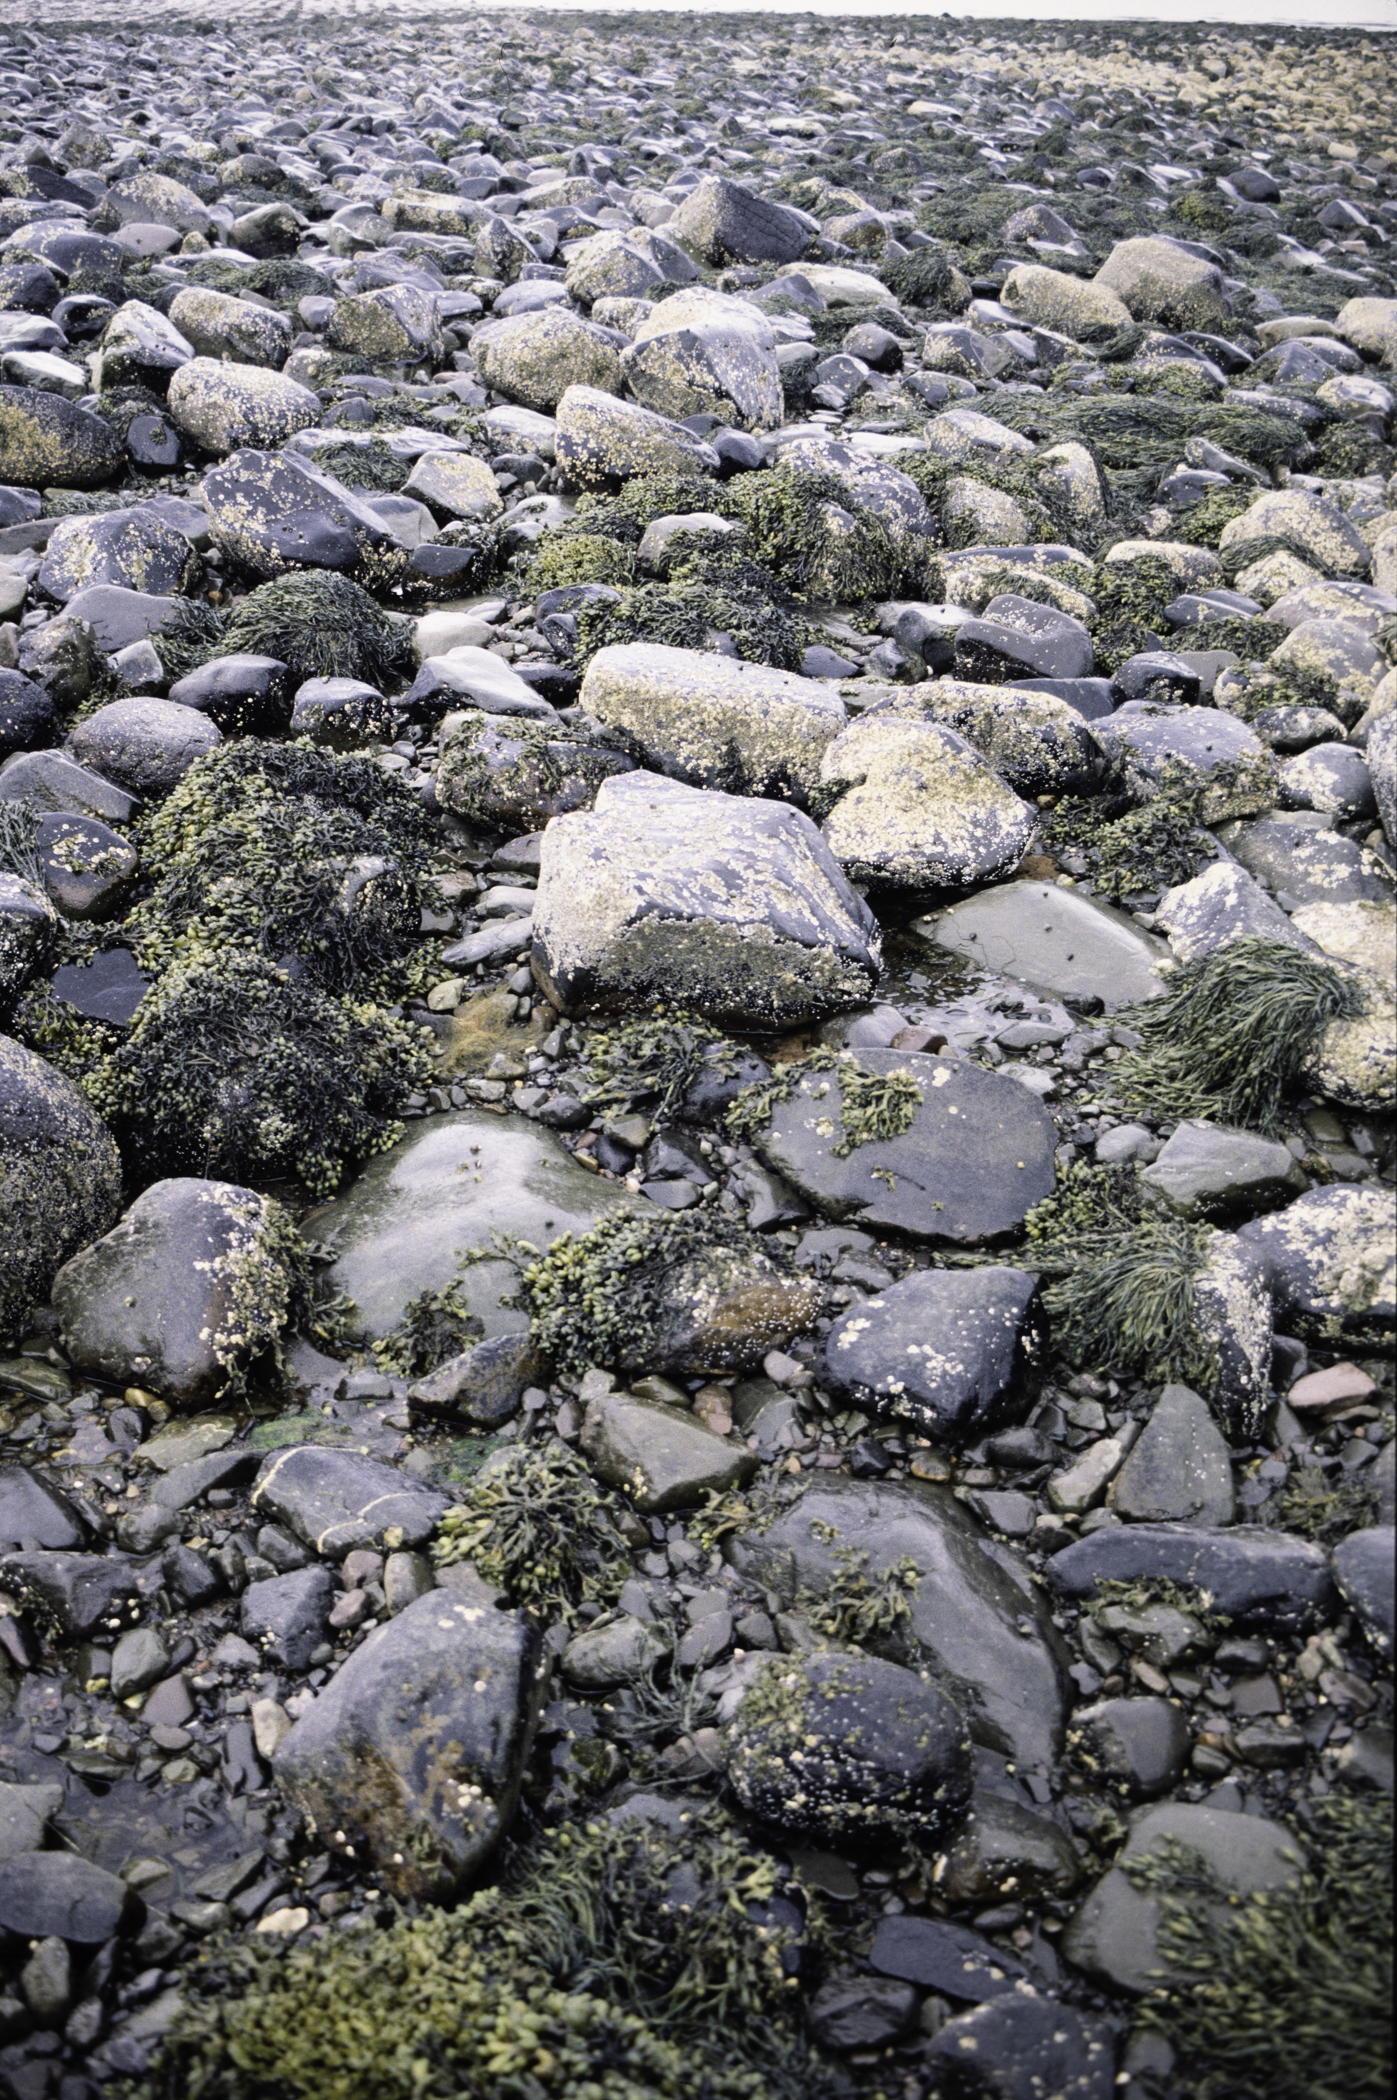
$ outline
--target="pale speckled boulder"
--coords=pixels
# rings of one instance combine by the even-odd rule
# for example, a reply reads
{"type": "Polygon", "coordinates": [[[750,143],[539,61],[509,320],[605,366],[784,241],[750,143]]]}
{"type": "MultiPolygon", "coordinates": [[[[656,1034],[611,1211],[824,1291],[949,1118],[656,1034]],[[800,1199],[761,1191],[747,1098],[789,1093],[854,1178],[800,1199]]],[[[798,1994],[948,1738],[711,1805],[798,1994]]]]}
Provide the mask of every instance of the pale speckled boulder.
{"type": "Polygon", "coordinates": [[[287,316],[205,286],[189,286],[177,293],[170,307],[170,320],[188,340],[197,355],[280,370],[290,353],[293,332],[287,316]]]}
{"type": "Polygon", "coordinates": [[[1023,691],[942,677],[910,689],[895,689],[895,695],[866,712],[865,718],[893,716],[940,720],[971,743],[1007,786],[1021,797],[1090,793],[1098,786],[1105,766],[1104,754],[1088,723],[1076,709],[1051,694],[1023,691]]]}
{"type": "Polygon", "coordinates": [[[126,450],[116,431],[102,419],[57,394],[32,387],[0,386],[0,483],[40,489],[51,486],[93,490],[122,472],[126,450]]]}
{"type": "Polygon", "coordinates": [[[198,573],[198,562],[187,537],[147,508],[140,506],[91,516],[60,519],[53,529],[36,581],[45,594],[64,604],[90,585],[109,585],[162,597],[187,591],[198,573]]]}
{"type": "Polygon", "coordinates": [[[489,465],[468,452],[425,452],[417,461],[404,486],[402,494],[421,500],[438,519],[455,520],[472,518],[486,521],[499,516],[504,506],[489,465]]]}
{"type": "Polygon", "coordinates": [[[116,1145],[104,1122],[75,1084],[30,1050],[0,1034],[0,1339],[17,1339],[31,1305],[44,1299],[59,1265],[111,1227],[120,1208],[121,1164],[116,1145]]]}
{"type": "Polygon", "coordinates": [[[1184,245],[1162,237],[1148,236],[1118,242],[1097,273],[1093,283],[1117,295],[1135,321],[1156,322],[1168,328],[1212,330],[1228,322],[1230,310],[1221,270],[1202,255],[1189,253],[1184,245]]]}
{"type": "Polygon", "coordinates": [[[569,387],[579,386],[617,395],[624,385],[619,348],[612,331],[567,310],[548,308],[485,323],[472,336],[472,349],[482,381],[525,408],[551,416],[569,387]]]}
{"type": "Polygon", "coordinates": [[[216,725],[198,710],[156,697],[136,696],[106,704],[77,724],[68,737],[68,748],[77,761],[138,797],[159,797],[169,793],[195,761],[217,748],[224,741],[216,725]]]}
{"type": "Polygon", "coordinates": [[[1377,363],[1385,370],[1397,371],[1397,299],[1360,296],[1350,300],[1340,309],[1335,325],[1344,340],[1366,358],[1377,363]]]}
{"type": "Polygon", "coordinates": [[[1360,1186],[1342,1185],[1313,1189],[1278,1213],[1252,1221],[1236,1235],[1264,1262],[1275,1306],[1277,1323],[1283,1330],[1330,1347],[1388,1344],[1397,1314],[1397,1198],[1391,1188],[1369,1184],[1360,1186]]]}
{"type": "Polygon", "coordinates": [[[836,859],[854,879],[914,889],[964,889],[1008,875],[1017,866],[1034,831],[1034,814],[965,738],[945,724],[878,711],[857,721],[828,747],[821,762],[821,780],[829,790],[841,791],[822,829],[836,859]]]}
{"type": "Polygon", "coordinates": [[[1360,968],[1344,967],[1361,991],[1362,1003],[1356,1016],[1331,1020],[1302,1076],[1308,1086],[1323,1097],[1369,1113],[1389,1113],[1397,1103],[1397,1007],[1391,982],[1360,968]]]}
{"type": "Polygon", "coordinates": [[[1377,901],[1357,899],[1346,902],[1310,903],[1294,912],[1289,923],[1327,954],[1364,970],[1392,985],[1397,975],[1397,906],[1390,900],[1377,901]]]}
{"type": "MultiPolygon", "coordinates": [[[[1254,541],[1276,539],[1319,574],[1333,578],[1366,578],[1371,567],[1371,551],[1355,524],[1330,499],[1307,490],[1289,488],[1264,492],[1239,516],[1224,526],[1218,545],[1223,554],[1236,555],[1254,541]]],[[[1303,576],[1297,582],[1312,580],[1303,576]]]]}
{"type": "Polygon", "coordinates": [[[773,329],[766,316],[749,302],[700,287],[683,290],[657,303],[636,329],[632,345],[622,353],[621,366],[633,396],[654,411],[679,418],[711,413],[744,429],[769,429],[779,424],[784,404],[773,329]]]}
{"type": "Polygon", "coordinates": [[[556,457],[569,483],[587,488],[641,474],[665,474],[689,477],[716,472],[720,461],[712,448],[679,423],[591,386],[570,384],[557,403],[556,457]]]}
{"type": "Polygon", "coordinates": [[[604,648],[592,659],[581,687],[580,706],[598,722],[627,731],[642,746],[645,764],[692,787],[717,788],[733,794],[778,796],[804,804],[819,779],[821,756],[846,725],[845,707],[829,686],[776,668],[734,660],[715,653],[636,643],[604,648]]]}
{"type": "Polygon", "coordinates": [[[401,283],[368,290],[338,301],[325,335],[329,348],[356,354],[378,363],[397,364],[424,360],[436,366],[444,355],[442,329],[435,296],[417,286],[401,283]]]}
{"type": "Polygon", "coordinates": [[[223,457],[241,447],[272,447],[320,420],[319,396],[284,375],[258,366],[226,363],[207,357],[196,357],[180,368],[170,382],[169,407],[181,431],[209,452],[223,457]]]}
{"type": "Polygon", "coordinates": [[[1003,304],[1029,324],[1043,326],[1076,338],[1085,331],[1107,327],[1119,329],[1130,325],[1131,313],[1121,297],[1107,285],[1034,264],[1019,263],[1007,274],[1000,296],[1003,304]]]}

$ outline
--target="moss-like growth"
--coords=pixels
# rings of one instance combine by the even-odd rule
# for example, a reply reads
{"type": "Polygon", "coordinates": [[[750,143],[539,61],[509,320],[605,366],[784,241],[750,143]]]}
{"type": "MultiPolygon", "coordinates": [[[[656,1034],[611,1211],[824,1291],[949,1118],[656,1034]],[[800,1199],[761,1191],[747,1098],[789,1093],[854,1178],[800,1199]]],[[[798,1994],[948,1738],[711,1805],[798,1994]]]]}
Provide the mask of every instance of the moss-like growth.
{"type": "Polygon", "coordinates": [[[716,647],[719,634],[730,638],[741,660],[797,669],[807,645],[806,629],[781,612],[772,600],[738,595],[692,581],[661,585],[646,585],[622,590],[619,602],[584,604],[576,614],[579,635],[578,662],[585,662],[604,646],[645,641],[693,651],[716,647]]]}
{"type": "Polygon", "coordinates": [[[1175,541],[1215,548],[1226,525],[1249,509],[1254,498],[1254,491],[1230,487],[1212,490],[1198,502],[1190,505],[1169,528],[1175,541]]]}
{"type": "Polygon", "coordinates": [[[411,630],[408,623],[390,618],[356,582],[333,571],[314,569],[289,573],[259,586],[234,608],[216,654],[253,653],[267,655],[286,663],[297,682],[317,676],[353,677],[377,685],[412,669],[411,630]]]}
{"type": "Polygon", "coordinates": [[[515,1445],[475,1477],[462,1501],[444,1515],[431,1550],[438,1567],[470,1561],[484,1580],[504,1590],[511,1603],[544,1620],[573,1619],[579,1605],[612,1603],[630,1572],[629,1551],[613,1517],[614,1501],[596,1482],[583,1459],[556,1440],[544,1447],[515,1445]]]}
{"type": "Polygon", "coordinates": [[[171,614],[152,639],[167,681],[173,684],[219,652],[224,632],[224,622],[214,608],[198,600],[179,599],[171,614]]]}
{"type": "Polygon", "coordinates": [[[1161,1914],[1155,1942],[1166,1979],[1141,2002],[1140,2017],[1165,2032],[1180,2054],[1185,2088],[1200,2100],[1380,2100],[1391,2091],[1392,1905],[1392,1807],[1390,1798],[1334,1795],[1311,1803],[1307,1815],[1314,1842],[1304,1871],[1293,1885],[1237,1898],[1201,1856],[1174,1843],[1123,1864],[1134,1886],[1158,1899],[1161,1914]]]}
{"type": "Polygon", "coordinates": [[[964,279],[949,255],[937,248],[922,248],[898,257],[886,258],[878,264],[877,273],[899,302],[920,306],[935,306],[958,311],[964,302],[964,279]]]}
{"type": "Polygon", "coordinates": [[[1332,963],[1283,944],[1248,937],[1175,970],[1163,995],[1134,1009],[1128,1018],[1144,1037],[1143,1047],[1116,1066],[1116,1081],[1123,1093],[1156,1113],[1173,1118],[1206,1117],[1228,1126],[1274,1133],[1286,1095],[1294,1091],[1332,1021],[1356,1017],[1363,1007],[1360,981],[1332,963]]]}
{"type": "Polygon", "coordinates": [[[873,1073],[859,1064],[857,1052],[820,1048],[782,1065],[770,1078],[743,1089],[727,1113],[727,1132],[738,1143],[753,1143],[765,1129],[778,1108],[792,1098],[803,1079],[822,1072],[836,1072],[840,1096],[839,1136],[831,1149],[835,1157],[846,1158],[861,1144],[895,1138],[910,1128],[924,1096],[920,1085],[905,1068],[886,1074],[873,1073]]]}
{"type": "Polygon", "coordinates": [[[236,952],[176,964],[146,996],[126,1039],[84,1081],[85,1091],[113,1127],[129,1163],[143,1180],[173,1173],[211,1175],[235,1181],[298,1178],[313,1196],[327,1196],[338,1184],[346,1159],[386,1148],[402,1133],[393,1116],[406,1094],[429,1079],[434,1068],[417,1032],[371,1005],[336,1000],[306,983],[293,983],[263,956],[236,952]]]}
{"type": "Polygon", "coordinates": [[[904,1555],[883,1569],[870,1571],[868,1553],[846,1548],[836,1552],[837,1571],[818,1596],[807,1601],[807,1615],[814,1630],[837,1647],[864,1647],[880,1653],[899,1644],[899,1638],[911,1624],[911,1603],[922,1577],[913,1559],[904,1555]]]}
{"type": "Polygon", "coordinates": [[[1199,820],[1206,784],[1175,760],[1165,767],[1156,795],[1148,802],[1114,815],[1107,812],[1113,805],[1076,798],[1065,798],[1041,820],[1040,831],[1048,850],[1073,848],[1087,857],[1096,896],[1115,904],[1128,895],[1155,893],[1189,881],[1216,857],[1217,846],[1199,820]]]}
{"type": "Polygon", "coordinates": [[[366,488],[393,494],[401,490],[412,472],[414,461],[393,451],[378,438],[370,438],[367,443],[346,443],[316,450],[315,461],[317,469],[351,488],[366,488]]]}
{"type": "Polygon", "coordinates": [[[1301,1466],[1290,1475],[1274,1509],[1275,1521],[1283,1529],[1331,1548],[1351,1532],[1380,1522],[1380,1497],[1375,1485],[1361,1476],[1331,1480],[1319,1466],[1301,1466]]]}
{"type": "Polygon", "coordinates": [[[483,1335],[483,1323],[470,1307],[458,1279],[443,1288],[423,1291],[409,1301],[392,1332],[371,1345],[372,1354],[381,1371],[406,1378],[422,1378],[468,1347],[483,1335]]]}
{"type": "Polygon", "coordinates": [[[622,541],[598,533],[563,530],[543,536],[528,568],[527,589],[534,594],[557,588],[587,583],[624,586],[632,583],[635,566],[634,550],[622,541]]]}
{"type": "Polygon", "coordinates": [[[0,871],[11,873],[41,890],[43,886],[42,870],[37,847],[38,816],[29,803],[0,802],[0,871]]]}
{"type": "Polygon", "coordinates": [[[728,1040],[705,1020],[682,1009],[658,1007],[651,1014],[623,1018],[611,1027],[589,1031],[584,1059],[588,1077],[584,1099],[602,1106],[614,1105],[657,1094],[659,1111],[671,1115],[706,1065],[706,1051],[728,1040]]]}

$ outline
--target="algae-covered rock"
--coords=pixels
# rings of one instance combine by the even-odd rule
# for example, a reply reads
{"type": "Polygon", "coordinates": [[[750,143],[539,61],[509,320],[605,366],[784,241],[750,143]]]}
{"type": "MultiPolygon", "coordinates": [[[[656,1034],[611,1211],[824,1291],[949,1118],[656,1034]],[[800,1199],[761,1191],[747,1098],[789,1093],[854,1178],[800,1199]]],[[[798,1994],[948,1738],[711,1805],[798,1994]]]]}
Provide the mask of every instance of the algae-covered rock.
{"type": "Polygon", "coordinates": [[[205,476],[203,487],[213,539],[220,548],[260,576],[278,578],[287,570],[311,568],[338,572],[377,582],[397,578],[407,561],[407,551],[377,513],[338,481],[288,452],[242,450],[205,476]]]}
{"type": "Polygon", "coordinates": [[[1309,490],[1288,488],[1259,494],[1247,510],[1224,526],[1219,543],[1220,551],[1236,560],[1246,559],[1245,550],[1256,542],[1260,554],[1276,542],[1329,578],[1363,577],[1369,573],[1372,553],[1356,526],[1330,498],[1309,490]]]}
{"type": "Polygon", "coordinates": [[[197,574],[198,564],[186,536],[139,506],[91,517],[59,520],[52,534],[36,581],[49,596],[64,604],[89,586],[106,585],[152,595],[171,595],[187,590],[197,574]]]}
{"type": "MultiPolygon", "coordinates": [[[[582,736],[567,736],[560,722],[552,735],[546,725],[474,710],[461,711],[445,723],[436,778],[436,797],[443,808],[486,824],[526,830],[542,829],[551,818],[591,806],[604,780],[635,770],[635,759],[582,736]]],[[[449,667],[451,658],[428,660],[449,667]]]]}
{"type": "Polygon", "coordinates": [[[41,887],[29,880],[0,868],[0,1013],[7,1012],[27,985],[36,977],[52,954],[60,926],[53,905],[41,887]]]}
{"type": "Polygon", "coordinates": [[[783,398],[773,330],[767,317],[750,303],[700,286],[675,293],[653,305],[636,331],[631,346],[621,354],[621,368],[634,398],[658,413],[679,418],[709,413],[744,429],[772,428],[781,420],[783,398]]]}
{"type": "Polygon", "coordinates": [[[1278,798],[1278,777],[1274,759],[1247,724],[1218,709],[1132,699],[1094,727],[1099,742],[1120,768],[1123,784],[1135,802],[1144,803],[1156,797],[1167,773],[1181,769],[1203,788],[1199,811],[1201,821],[1210,825],[1272,808],[1278,798]]]}
{"type": "Polygon", "coordinates": [[[624,382],[619,348],[612,331],[569,311],[551,308],[492,321],[475,330],[471,345],[483,381],[525,408],[552,416],[567,389],[576,386],[613,395],[619,394],[624,382]]]}
{"type": "Polygon", "coordinates": [[[853,879],[914,889],[967,889],[1010,873],[1022,857],[1034,829],[1034,814],[962,735],[944,723],[911,717],[898,710],[875,709],[844,731],[824,750],[820,765],[821,785],[834,802],[822,831],[835,858],[853,879]]]}
{"type": "Polygon", "coordinates": [[[1035,264],[1018,263],[1007,275],[1000,293],[1001,302],[1024,321],[1078,338],[1098,329],[1118,330],[1129,325],[1132,314],[1119,293],[1099,279],[1093,281],[1035,264]]]}
{"type": "Polygon", "coordinates": [[[226,363],[212,358],[195,357],[181,367],[170,380],[169,407],[180,429],[208,452],[223,457],[243,447],[272,447],[319,420],[320,404],[314,392],[281,373],[258,366],[226,363]]]}
{"type": "Polygon", "coordinates": [[[21,1330],[31,1305],[45,1298],[56,1270],[68,1257],[106,1231],[120,1212],[121,1162],[109,1130],[77,1087],[41,1058],[7,1037],[0,1036],[0,1335],[14,1336],[21,1330]]]}
{"type": "Polygon", "coordinates": [[[122,440],[107,422],[56,393],[25,386],[0,386],[0,482],[27,487],[96,488],[120,474],[126,457],[122,440]]]}
{"type": "Polygon", "coordinates": [[[291,350],[292,330],[287,316],[205,286],[189,286],[177,293],[170,307],[170,321],[188,339],[196,355],[281,370],[291,350]]]}
{"type": "Polygon", "coordinates": [[[569,482],[586,488],[642,474],[670,474],[684,476],[716,472],[719,462],[712,448],[680,424],[640,406],[620,401],[592,385],[571,383],[556,402],[556,456],[569,482]]]}
{"type": "Polygon", "coordinates": [[[1238,1235],[1263,1261],[1274,1297],[1278,1325],[1326,1345],[1345,1347],[1365,1341],[1379,1348],[1389,1339],[1397,1310],[1397,1202],[1390,1188],[1337,1185],[1308,1191],[1280,1212],[1245,1225],[1238,1235]]]}
{"type": "Polygon", "coordinates": [[[1117,295],[1133,319],[1181,329],[1206,330],[1227,325],[1230,311],[1221,269],[1180,242],[1166,237],[1147,236],[1118,242],[1094,279],[1095,285],[1117,295]]]}
{"type": "Polygon", "coordinates": [[[1101,747],[1080,711],[1055,695],[980,684],[942,677],[870,708],[869,714],[929,718],[945,723],[973,746],[1008,787],[1019,797],[1091,793],[1099,784],[1106,765],[1101,747]]]}
{"type": "Polygon", "coordinates": [[[416,285],[402,283],[376,287],[338,300],[325,337],[330,349],[357,354],[377,363],[430,362],[435,368],[444,355],[441,324],[434,295],[416,285]]]}

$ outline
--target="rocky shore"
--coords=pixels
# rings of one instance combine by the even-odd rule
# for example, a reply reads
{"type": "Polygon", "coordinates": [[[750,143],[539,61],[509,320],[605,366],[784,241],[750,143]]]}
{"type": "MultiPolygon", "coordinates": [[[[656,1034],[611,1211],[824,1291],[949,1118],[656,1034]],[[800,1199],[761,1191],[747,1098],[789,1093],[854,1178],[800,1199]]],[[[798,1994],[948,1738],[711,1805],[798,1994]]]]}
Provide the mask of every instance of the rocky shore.
{"type": "Polygon", "coordinates": [[[1388,43],[1356,34],[403,11],[354,18],[53,16],[0,31],[0,2084],[3,2100],[1110,2100],[1375,2100],[1390,2089],[1397,849],[1397,170],[1388,43]]]}

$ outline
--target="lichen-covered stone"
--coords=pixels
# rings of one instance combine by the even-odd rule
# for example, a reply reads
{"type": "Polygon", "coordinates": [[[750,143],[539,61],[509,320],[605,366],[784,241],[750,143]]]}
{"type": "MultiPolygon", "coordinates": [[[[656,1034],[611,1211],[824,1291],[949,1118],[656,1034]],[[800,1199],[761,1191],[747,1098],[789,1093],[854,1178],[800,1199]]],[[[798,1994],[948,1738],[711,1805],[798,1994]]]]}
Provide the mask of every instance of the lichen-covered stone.
{"type": "MultiPolygon", "coordinates": [[[[408,551],[374,510],[337,480],[292,453],[246,449],[207,473],[203,485],[212,536],[218,547],[261,577],[273,578],[298,568],[328,569],[373,582],[393,582],[404,572],[408,551]]],[[[218,366],[219,372],[254,369],[218,366]]]]}
{"type": "Polygon", "coordinates": [[[854,879],[913,889],[965,889],[1010,873],[1020,860],[1034,831],[1034,815],[965,737],[939,721],[914,718],[898,709],[875,709],[839,735],[824,751],[820,766],[821,784],[838,796],[822,829],[832,853],[854,879]]]}
{"type": "Polygon", "coordinates": [[[716,472],[719,462],[712,448],[680,424],[637,405],[625,403],[591,385],[569,384],[556,404],[556,451],[558,463],[570,481],[585,488],[641,474],[693,475],[716,472]]]}
{"type": "Polygon", "coordinates": [[[631,345],[621,356],[621,368],[634,398],[658,413],[679,418],[711,413],[741,428],[768,429],[780,422],[783,398],[773,330],[766,316],[750,303],[700,286],[672,294],[653,306],[636,331],[631,345]]]}
{"type": "Polygon", "coordinates": [[[1034,1277],[1018,1269],[989,1267],[967,1272],[936,1269],[910,1275],[847,1312],[831,1329],[824,1350],[826,1383],[850,1404],[905,1419],[933,1437],[974,1433],[993,1425],[1017,1399],[1021,1412],[1030,1398],[1038,1339],[1030,1316],[1038,1285],[1034,1277]]]}
{"type": "Polygon", "coordinates": [[[1148,236],[1118,242],[1092,281],[1117,295],[1133,319],[1181,329],[1206,330],[1226,326],[1230,312],[1221,269],[1201,256],[1189,253],[1183,244],[1167,238],[1148,236]]]}
{"type": "Polygon", "coordinates": [[[317,422],[321,413],[318,396],[282,373],[249,364],[233,364],[207,357],[194,357],[177,371],[170,382],[169,407],[180,429],[208,452],[223,457],[243,447],[270,447],[317,422]]]}
{"type": "Polygon", "coordinates": [[[567,390],[574,385],[614,395],[621,393],[623,378],[620,351],[612,331],[565,309],[551,308],[485,323],[472,336],[472,349],[483,382],[531,410],[552,415],[567,390]]]}
{"type": "Polygon", "coordinates": [[[723,176],[706,176],[682,202],[666,226],[670,236],[710,266],[720,267],[733,262],[787,264],[801,256],[810,239],[809,230],[795,213],[723,176]]]}
{"type": "Polygon", "coordinates": [[[437,798],[443,808],[485,823],[520,829],[542,829],[551,818],[591,806],[603,781],[635,769],[634,759],[580,735],[568,736],[560,722],[552,735],[546,722],[523,721],[474,709],[454,714],[444,723],[436,780],[437,798]]]}
{"type": "Polygon", "coordinates": [[[49,596],[64,604],[88,586],[109,585],[151,595],[178,594],[190,588],[199,568],[188,539],[142,506],[93,516],[59,520],[52,534],[36,581],[49,596]]]}
{"type": "Polygon", "coordinates": [[[1182,766],[1204,788],[1199,812],[1202,822],[1212,824],[1269,809],[1277,800],[1278,778],[1274,759],[1246,723],[1214,708],[1177,706],[1136,699],[1096,725],[1097,740],[1120,767],[1125,789],[1138,804],[1155,797],[1167,768],[1182,766]]]}
{"type": "Polygon", "coordinates": [[[187,338],[198,356],[281,369],[291,351],[292,327],[285,315],[205,286],[189,286],[177,293],[170,307],[170,321],[187,338]]]}
{"type": "Polygon", "coordinates": [[[487,520],[497,517],[504,506],[489,465],[466,452],[441,452],[423,453],[404,485],[403,494],[421,500],[435,516],[448,520],[471,518],[487,520]]]}
{"type": "Polygon", "coordinates": [[[1237,559],[1251,543],[1279,540],[1302,560],[1330,578],[1362,577],[1368,574],[1372,555],[1358,528],[1330,498],[1306,489],[1288,489],[1262,492],[1247,510],[1224,527],[1219,542],[1221,551],[1237,559]]]}
{"type": "Polygon", "coordinates": [[[435,368],[445,353],[435,297],[414,284],[400,283],[367,290],[338,301],[325,336],[330,349],[359,354],[377,363],[430,362],[435,368]]]}
{"type": "Polygon", "coordinates": [[[941,677],[875,705],[868,713],[938,720],[953,729],[979,752],[1001,780],[1017,795],[1029,800],[1045,794],[1078,795],[1096,790],[1105,769],[1105,758],[1091,728],[1077,709],[1048,693],[1034,693],[941,677]]]}
{"type": "Polygon", "coordinates": [[[108,1229],[120,1210],[121,1166],[116,1146],[104,1123],[73,1083],[36,1055],[5,1036],[0,1036],[0,1334],[11,1338],[19,1333],[31,1304],[43,1300],[61,1263],[108,1229]]]}
{"type": "Polygon", "coordinates": [[[27,487],[97,488],[122,472],[126,452],[119,435],[107,422],[58,394],[32,387],[0,386],[0,482],[27,487]]]}
{"type": "Polygon", "coordinates": [[[1336,1185],[1309,1191],[1279,1213],[1243,1226],[1237,1237],[1260,1255],[1268,1273],[1279,1325],[1328,1346],[1344,1347],[1366,1341],[1379,1348],[1389,1339],[1397,1310],[1397,1202],[1390,1187],[1336,1185]]]}
{"type": "Polygon", "coordinates": [[[1017,263],[1006,277],[1000,294],[1001,302],[1024,321],[1075,337],[1100,328],[1120,329],[1129,325],[1132,316],[1123,299],[1109,285],[1034,264],[1017,263]]]}

